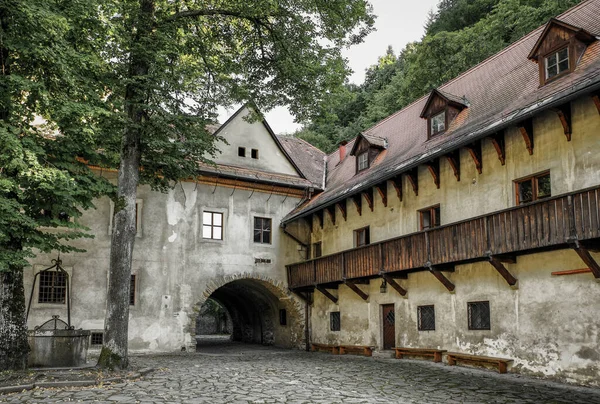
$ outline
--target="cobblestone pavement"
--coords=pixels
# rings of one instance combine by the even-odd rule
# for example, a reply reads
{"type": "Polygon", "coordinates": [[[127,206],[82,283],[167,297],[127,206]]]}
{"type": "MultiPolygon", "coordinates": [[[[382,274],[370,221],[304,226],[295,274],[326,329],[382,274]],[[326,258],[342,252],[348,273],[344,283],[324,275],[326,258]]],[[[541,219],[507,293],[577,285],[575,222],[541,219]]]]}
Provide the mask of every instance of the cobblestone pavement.
{"type": "Polygon", "coordinates": [[[158,369],[141,380],[101,387],[61,389],[39,389],[0,396],[0,402],[19,403],[77,402],[132,403],[289,403],[539,403],[600,404],[600,390],[550,383],[511,374],[500,375],[491,371],[458,367],[451,367],[426,361],[412,360],[399,360],[381,357],[336,356],[325,353],[310,353],[236,344],[205,346],[195,353],[133,356],[131,360],[134,367],[154,367],[158,369]]]}

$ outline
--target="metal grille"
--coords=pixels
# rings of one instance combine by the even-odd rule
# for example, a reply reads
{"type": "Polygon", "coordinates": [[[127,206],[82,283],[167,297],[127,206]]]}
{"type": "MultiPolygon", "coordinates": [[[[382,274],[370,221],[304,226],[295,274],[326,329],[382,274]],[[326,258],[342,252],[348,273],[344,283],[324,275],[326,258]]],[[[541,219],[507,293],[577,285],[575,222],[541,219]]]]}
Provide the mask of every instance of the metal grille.
{"type": "Polygon", "coordinates": [[[482,301],[478,302],[468,302],[468,328],[471,330],[490,330],[490,312],[489,301],[482,301]]]}
{"type": "Polygon", "coordinates": [[[434,305],[430,305],[426,306],[418,306],[418,331],[426,331],[435,330],[435,312],[434,305]]]}
{"type": "Polygon", "coordinates": [[[341,327],[340,316],[340,312],[331,312],[330,315],[330,327],[331,331],[340,331],[341,327]]]}
{"type": "Polygon", "coordinates": [[[44,271],[40,272],[38,300],[39,303],[46,303],[65,304],[66,300],[66,288],[67,278],[65,273],[56,271],[44,271]]]}
{"type": "Polygon", "coordinates": [[[129,304],[131,305],[135,305],[135,299],[136,295],[135,291],[136,281],[136,275],[131,275],[130,284],[129,304]]]}
{"type": "Polygon", "coordinates": [[[90,338],[90,344],[93,345],[102,345],[103,343],[103,333],[101,332],[92,332],[90,338]]]}

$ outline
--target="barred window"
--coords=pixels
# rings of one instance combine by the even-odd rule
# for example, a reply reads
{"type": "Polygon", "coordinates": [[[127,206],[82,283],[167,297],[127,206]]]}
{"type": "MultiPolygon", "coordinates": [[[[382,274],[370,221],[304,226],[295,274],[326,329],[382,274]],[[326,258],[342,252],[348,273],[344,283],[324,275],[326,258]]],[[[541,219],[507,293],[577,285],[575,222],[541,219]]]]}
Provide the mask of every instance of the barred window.
{"type": "Polygon", "coordinates": [[[254,217],[254,242],[256,243],[271,244],[271,218],[254,217]]]}
{"type": "Polygon", "coordinates": [[[136,295],[135,290],[136,292],[136,275],[131,274],[130,285],[130,287],[129,304],[133,306],[134,304],[135,306],[136,295]]]}
{"type": "Polygon", "coordinates": [[[90,345],[102,345],[103,343],[103,333],[101,332],[92,332],[90,338],[90,345]]]}
{"type": "Polygon", "coordinates": [[[471,330],[490,330],[490,312],[489,301],[481,301],[477,302],[468,302],[468,328],[471,330]]]}
{"type": "Polygon", "coordinates": [[[54,271],[44,271],[39,273],[39,283],[38,302],[41,303],[66,304],[66,296],[67,276],[64,272],[54,271]]]}
{"type": "Polygon", "coordinates": [[[435,330],[435,312],[434,305],[429,305],[425,306],[418,306],[418,331],[431,331],[435,330]]]}
{"type": "Polygon", "coordinates": [[[330,330],[333,331],[340,331],[341,329],[340,312],[330,312],[330,330]]]}
{"type": "Polygon", "coordinates": [[[203,227],[202,231],[203,235],[203,238],[207,239],[222,240],[223,238],[223,213],[206,211],[203,214],[203,227]]]}

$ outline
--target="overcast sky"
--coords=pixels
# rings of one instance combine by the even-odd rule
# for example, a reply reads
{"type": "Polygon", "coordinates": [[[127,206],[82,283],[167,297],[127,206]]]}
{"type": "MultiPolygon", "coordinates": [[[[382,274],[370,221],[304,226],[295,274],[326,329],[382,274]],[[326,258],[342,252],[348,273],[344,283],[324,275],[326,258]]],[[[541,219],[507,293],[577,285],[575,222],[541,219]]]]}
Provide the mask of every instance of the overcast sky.
{"type": "MultiPolygon", "coordinates": [[[[377,62],[377,58],[385,53],[387,46],[391,44],[396,54],[408,43],[419,40],[424,35],[424,25],[429,11],[435,8],[439,0],[418,0],[414,1],[400,0],[370,0],[377,18],[375,24],[376,31],[370,34],[362,44],[354,46],[344,51],[344,55],[348,59],[350,67],[354,72],[349,81],[359,84],[363,82],[366,69],[377,62]]],[[[266,114],[266,119],[276,134],[292,133],[299,128],[286,108],[277,108],[266,114]]],[[[219,120],[222,124],[235,110],[222,110],[219,116],[219,120]]]]}

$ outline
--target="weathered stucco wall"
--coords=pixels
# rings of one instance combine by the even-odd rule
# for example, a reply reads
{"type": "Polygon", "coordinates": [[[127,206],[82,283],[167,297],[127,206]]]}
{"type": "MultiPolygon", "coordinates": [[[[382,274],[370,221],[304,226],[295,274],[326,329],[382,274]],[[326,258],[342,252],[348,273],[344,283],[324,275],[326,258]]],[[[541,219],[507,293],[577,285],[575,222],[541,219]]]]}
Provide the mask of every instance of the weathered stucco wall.
{"type": "MultiPolygon", "coordinates": [[[[600,310],[600,284],[588,273],[566,276],[551,276],[551,272],[587,267],[572,249],[517,257],[517,264],[506,264],[507,268],[518,280],[518,289],[513,290],[488,262],[456,266],[454,273],[444,273],[457,286],[454,294],[449,293],[445,287],[428,272],[410,273],[407,280],[397,280],[409,293],[404,299],[388,285],[388,292],[382,295],[379,290],[381,280],[371,280],[370,285],[358,285],[370,296],[367,303],[344,285],[331,292],[340,298],[335,305],[321,293],[315,291],[311,317],[311,337],[314,342],[374,345],[383,348],[381,304],[394,304],[396,313],[396,346],[430,347],[515,359],[512,370],[572,382],[600,385],[600,321],[597,314],[600,310]],[[467,330],[467,302],[490,301],[491,331],[467,330]],[[417,306],[435,305],[436,331],[417,331],[417,306]],[[330,332],[329,315],[333,311],[341,311],[341,332],[330,332]]],[[[393,187],[388,186],[388,207],[384,207],[378,194],[374,192],[374,212],[370,211],[363,198],[362,216],[358,216],[354,204],[347,202],[347,222],[338,214],[336,225],[325,213],[323,230],[316,221],[312,227],[311,242],[321,241],[324,256],[353,247],[353,230],[370,225],[371,243],[418,231],[418,210],[440,203],[442,225],[510,207],[516,205],[514,180],[548,170],[551,175],[552,194],[556,195],[600,184],[600,116],[590,97],[572,102],[572,141],[567,141],[557,115],[553,112],[546,112],[534,118],[534,153],[530,156],[516,127],[506,130],[506,164],[502,166],[490,141],[483,141],[483,173],[478,175],[471,157],[465,150],[461,150],[461,181],[457,182],[447,160],[440,161],[441,185],[437,190],[426,167],[419,167],[419,196],[415,195],[408,181],[403,181],[404,200],[400,202],[393,187]]],[[[595,260],[600,260],[600,254],[594,253],[595,260]]]]}
{"type": "MultiPolygon", "coordinates": [[[[170,350],[195,344],[192,339],[196,313],[195,306],[206,299],[205,293],[211,284],[222,285],[228,281],[241,278],[255,279],[269,285],[280,294],[272,299],[274,332],[276,344],[291,344],[281,335],[291,335],[291,329],[302,325],[303,317],[295,324],[295,317],[302,317],[295,308],[297,298],[287,292],[284,260],[297,260],[298,251],[284,245],[291,243],[279,228],[280,220],[299,203],[297,198],[184,182],[178,184],[167,194],[156,193],[144,186],[139,189],[138,196],[143,202],[141,217],[142,236],[136,239],[132,268],[132,273],[137,275],[137,303],[130,309],[130,348],[134,350],[170,350]],[[224,213],[224,241],[202,239],[202,214],[204,210],[224,213]],[[258,244],[253,242],[253,220],[255,216],[272,218],[272,244],[258,244]],[[287,302],[279,304],[280,299],[291,299],[288,326],[279,326],[277,306],[286,307],[287,302]]],[[[86,213],[80,222],[91,228],[96,239],[75,241],[88,252],[61,256],[64,266],[72,271],[72,324],[79,328],[103,331],[110,246],[110,200],[103,199],[96,202],[97,209],[86,213]]],[[[66,319],[66,305],[36,305],[32,308],[29,319],[30,329],[50,318],[53,313],[66,319]]],[[[41,254],[33,262],[37,271],[56,257],[41,254]]],[[[30,291],[34,270],[26,271],[26,292],[30,291]]],[[[302,332],[295,329],[296,339],[301,338],[302,332]]]]}

